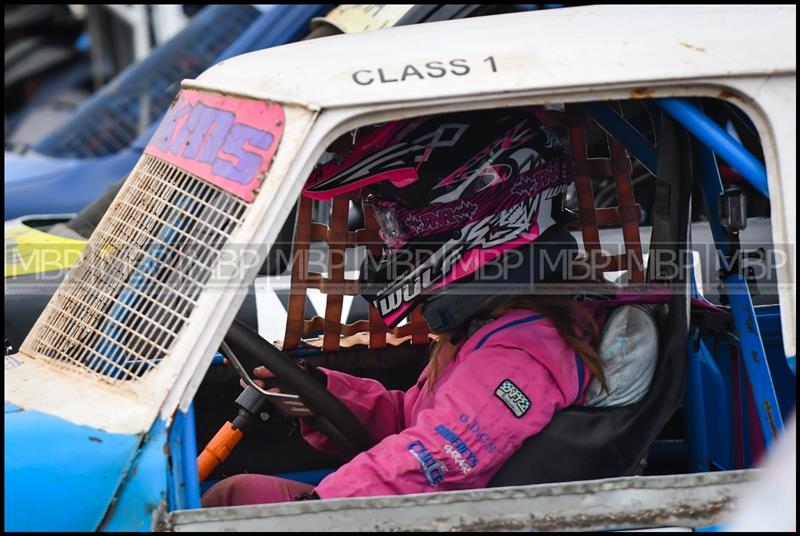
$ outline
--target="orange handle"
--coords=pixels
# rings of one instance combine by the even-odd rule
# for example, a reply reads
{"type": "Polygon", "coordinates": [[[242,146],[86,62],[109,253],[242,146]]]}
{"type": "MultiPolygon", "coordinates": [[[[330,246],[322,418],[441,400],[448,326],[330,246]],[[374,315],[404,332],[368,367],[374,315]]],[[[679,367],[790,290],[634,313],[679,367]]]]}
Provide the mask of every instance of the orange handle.
{"type": "Polygon", "coordinates": [[[243,436],[242,431],[233,427],[232,423],[229,421],[224,424],[207,445],[197,458],[197,462],[199,473],[199,481],[205,480],[212,471],[223,461],[228,457],[234,447],[236,446],[243,436]]]}

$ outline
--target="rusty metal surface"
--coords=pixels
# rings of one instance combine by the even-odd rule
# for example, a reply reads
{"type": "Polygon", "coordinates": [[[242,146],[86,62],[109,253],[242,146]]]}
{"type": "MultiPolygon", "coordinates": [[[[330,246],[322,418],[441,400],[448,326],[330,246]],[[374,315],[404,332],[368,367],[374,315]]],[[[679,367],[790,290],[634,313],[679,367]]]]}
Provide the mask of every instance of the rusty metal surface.
{"type": "Polygon", "coordinates": [[[715,524],[732,508],[734,499],[760,471],[752,470],[645,477],[629,477],[591,481],[387,497],[332,500],[221,508],[175,512],[166,516],[159,528],[166,531],[339,531],[481,531],[579,530],[586,531],[651,527],[703,527],[715,524]]]}

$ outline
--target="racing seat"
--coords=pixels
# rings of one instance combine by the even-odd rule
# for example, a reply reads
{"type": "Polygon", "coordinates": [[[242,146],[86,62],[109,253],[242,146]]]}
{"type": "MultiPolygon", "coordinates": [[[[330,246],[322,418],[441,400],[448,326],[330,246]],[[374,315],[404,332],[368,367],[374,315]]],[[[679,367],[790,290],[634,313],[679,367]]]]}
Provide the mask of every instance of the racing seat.
{"type": "MultiPolygon", "coordinates": [[[[622,407],[572,407],[559,412],[545,429],[527,440],[490,481],[489,487],[592,479],[636,474],[650,445],[682,402],[686,371],[688,322],[688,277],[685,271],[671,274],[672,280],[662,279],[681,291],[673,293],[667,310],[657,316],[661,345],[655,370],[648,393],[637,403],[622,407]]],[[[412,313],[409,323],[389,331],[371,305],[369,319],[350,324],[341,324],[342,300],[344,294],[356,294],[356,281],[345,279],[344,258],[346,249],[366,244],[375,254],[380,246],[376,222],[369,210],[365,211],[365,229],[347,230],[349,201],[358,199],[359,191],[333,199],[329,226],[312,220],[312,201],[303,197],[299,206],[295,236],[291,291],[283,350],[290,352],[304,345],[321,347],[324,352],[334,352],[343,347],[362,345],[372,349],[405,343],[420,344],[429,342],[428,327],[418,310],[412,313]],[[329,269],[326,275],[308,272],[308,251],[311,240],[328,242],[329,269]],[[307,288],[317,288],[327,295],[325,318],[303,319],[307,288]],[[315,342],[308,336],[320,332],[315,342]]],[[[641,259],[638,223],[640,213],[630,185],[631,164],[625,149],[615,140],[609,139],[609,159],[587,158],[585,129],[590,120],[580,109],[567,105],[564,112],[546,111],[546,123],[567,128],[573,157],[576,161],[576,184],[579,202],[577,225],[581,231],[585,248],[600,271],[627,270],[630,284],[644,281],[641,263],[633,262],[641,259]],[[609,260],[600,249],[598,225],[621,222],[627,252],[609,260]],[[595,210],[590,178],[596,175],[614,176],[619,207],[595,210]]],[[[681,146],[668,118],[663,118],[658,159],[659,181],[669,185],[672,196],[659,205],[664,223],[679,217],[679,225],[661,225],[661,234],[654,229],[650,250],[680,249],[688,238],[690,194],[690,169],[676,169],[675,162],[688,162],[688,138],[683,134],[681,146]]]]}
{"type": "Polygon", "coordinates": [[[683,396],[683,386],[685,382],[687,352],[686,337],[688,333],[686,311],[680,304],[680,296],[670,303],[668,314],[658,314],[659,340],[664,341],[659,349],[658,362],[649,388],[643,399],[633,405],[614,407],[597,407],[579,406],[567,408],[558,413],[544,430],[528,439],[523,444],[490,481],[489,487],[586,480],[634,475],[639,473],[650,445],[679,406],[683,396]]]}
{"type": "MultiPolygon", "coordinates": [[[[583,480],[627,476],[639,473],[649,447],[681,404],[686,380],[687,342],[689,323],[689,275],[685,269],[674,272],[668,282],[674,290],[666,313],[657,314],[660,345],[656,367],[649,389],[639,402],[627,406],[613,407],[571,407],[559,412],[541,432],[527,439],[489,483],[490,487],[583,480]]],[[[674,195],[662,203],[656,203],[656,218],[665,223],[671,221],[677,225],[655,225],[650,252],[685,249],[688,239],[691,184],[691,149],[687,133],[663,116],[658,156],[658,182],[668,184],[674,195]]],[[[665,274],[661,274],[661,280],[666,282],[665,274]]]]}

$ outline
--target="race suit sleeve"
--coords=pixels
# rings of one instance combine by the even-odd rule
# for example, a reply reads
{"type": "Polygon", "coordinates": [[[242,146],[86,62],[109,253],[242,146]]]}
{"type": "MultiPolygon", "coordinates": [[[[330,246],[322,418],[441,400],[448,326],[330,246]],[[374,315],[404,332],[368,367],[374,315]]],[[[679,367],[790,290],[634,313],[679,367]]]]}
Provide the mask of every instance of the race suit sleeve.
{"type": "MultiPolygon", "coordinates": [[[[317,370],[325,373],[328,390],[342,402],[365,426],[376,443],[388,435],[398,433],[404,426],[404,416],[403,405],[405,392],[397,390],[387,390],[379,381],[354,376],[341,372],[318,367],[317,370]]],[[[300,429],[302,437],[317,450],[332,454],[341,454],[345,451],[336,443],[314,428],[310,419],[300,419],[300,429]]]]}
{"type": "MultiPolygon", "coordinates": [[[[550,421],[554,413],[574,399],[575,391],[563,393],[548,367],[530,353],[520,348],[497,345],[486,345],[466,356],[443,385],[438,385],[433,406],[420,412],[414,424],[398,433],[386,437],[378,444],[357,456],[321,481],[315,490],[321,498],[388,495],[482,488],[528,437],[537,433],[550,421]]],[[[559,368],[566,373],[575,367],[574,356],[549,357],[549,359],[569,359],[572,365],[563,361],[559,368]]]]}

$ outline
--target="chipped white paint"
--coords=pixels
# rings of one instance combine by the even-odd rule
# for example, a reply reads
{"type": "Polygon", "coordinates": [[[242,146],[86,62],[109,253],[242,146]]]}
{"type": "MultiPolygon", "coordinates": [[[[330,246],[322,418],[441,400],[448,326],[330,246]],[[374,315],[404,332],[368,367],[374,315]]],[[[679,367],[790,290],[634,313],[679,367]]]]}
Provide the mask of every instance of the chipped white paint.
{"type": "Polygon", "coordinates": [[[341,499],[179,511],[165,516],[160,530],[180,532],[211,531],[269,531],[294,532],[317,531],[322,527],[329,531],[355,532],[440,531],[561,531],[572,530],[593,531],[665,526],[707,527],[721,521],[724,514],[732,508],[736,497],[759,473],[759,469],[710,473],[643,477],[628,477],[589,481],[396,496],[341,499]]]}
{"type": "Polygon", "coordinates": [[[149,430],[158,410],[149,398],[149,393],[143,389],[133,390],[126,386],[114,387],[89,375],[80,373],[51,360],[32,359],[21,352],[13,356],[19,366],[4,369],[4,399],[23,409],[40,411],[79,424],[101,429],[110,433],[138,433],[149,430]]]}
{"type": "MultiPolygon", "coordinates": [[[[250,263],[245,272],[229,278],[225,285],[217,285],[204,293],[190,322],[191,330],[180,342],[184,345],[173,353],[177,355],[174,381],[164,386],[168,393],[161,410],[161,418],[170,420],[179,403],[183,412],[187,410],[202,379],[233,318],[241,306],[249,286],[256,276],[261,263],[250,263]]],[[[295,203],[304,180],[300,181],[295,170],[304,166],[303,153],[304,144],[315,121],[316,114],[311,110],[296,106],[284,105],[286,127],[278,151],[256,198],[243,217],[244,223],[231,237],[229,243],[235,245],[234,249],[243,245],[257,245],[261,258],[265,257],[274,242],[295,203]]],[[[312,163],[308,163],[304,178],[309,173],[312,163]]]]}
{"type": "Polygon", "coordinates": [[[240,91],[245,87],[250,95],[284,101],[289,98],[326,108],[371,105],[500,93],[508,94],[533,89],[555,91],[586,86],[598,91],[621,83],[640,86],[667,81],[715,77],[793,73],[796,68],[796,6],[705,6],[675,5],[669,6],[599,5],[491,16],[399,27],[373,32],[299,42],[242,55],[213,66],[196,79],[198,86],[240,91]],[[465,60],[470,72],[462,75],[464,69],[450,66],[450,60],[465,60]],[[441,71],[425,66],[431,61],[440,61],[448,73],[440,77],[441,71]],[[354,82],[354,72],[369,70],[356,76],[364,83],[370,76],[374,82],[364,85],[354,82]],[[403,82],[403,72],[411,64],[423,77],[409,69],[403,82]],[[496,72],[486,59],[493,56],[496,72]],[[381,82],[380,69],[386,82],[381,82]]]}

